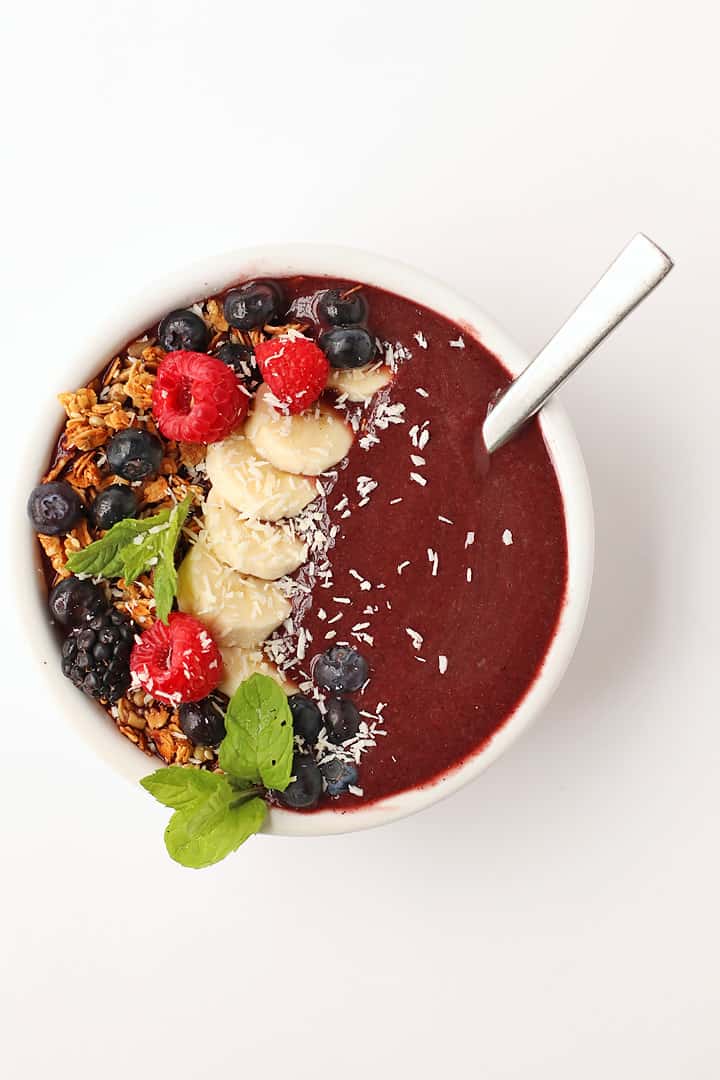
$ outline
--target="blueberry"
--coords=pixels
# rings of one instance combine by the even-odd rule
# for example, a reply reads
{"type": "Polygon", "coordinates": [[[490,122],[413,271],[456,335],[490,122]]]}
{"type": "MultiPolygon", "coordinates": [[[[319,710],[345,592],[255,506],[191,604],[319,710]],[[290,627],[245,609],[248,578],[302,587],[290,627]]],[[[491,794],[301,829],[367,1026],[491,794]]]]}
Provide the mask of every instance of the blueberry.
{"type": "Polygon", "coordinates": [[[217,702],[211,696],[200,701],[181,705],[179,711],[179,724],[184,734],[195,743],[202,746],[217,746],[225,736],[225,724],[223,711],[217,702]]]}
{"type": "Polygon", "coordinates": [[[362,323],[366,320],[368,312],[367,301],[360,291],[345,291],[334,289],[323,293],[318,304],[318,314],[327,322],[335,326],[344,326],[362,323]]]}
{"type": "Polygon", "coordinates": [[[56,584],[50,593],[48,600],[50,610],[54,619],[63,626],[79,627],[104,609],[107,605],[105,597],[101,589],[90,581],[71,576],[56,584]]]}
{"type": "Polygon", "coordinates": [[[254,362],[254,355],[250,348],[238,343],[232,342],[226,342],[217,349],[215,356],[234,371],[238,376],[246,377],[252,369],[254,362]]]}
{"type": "Polygon", "coordinates": [[[271,282],[255,281],[246,284],[229,292],[224,301],[224,315],[229,324],[244,331],[264,325],[279,313],[282,301],[281,294],[278,286],[271,282]]]}
{"type": "Polygon", "coordinates": [[[322,715],[315,701],[301,694],[293,694],[287,699],[293,718],[293,726],[295,735],[301,736],[309,745],[313,745],[317,739],[321,728],[323,726],[322,715]]]}
{"type": "Polygon", "coordinates": [[[107,447],[107,461],[113,473],[130,481],[141,480],[157,472],[163,457],[163,447],[159,439],[142,429],[129,428],[116,433],[110,440],[107,447]]]}
{"type": "Polygon", "coordinates": [[[137,513],[138,505],[137,497],[131,488],[127,486],[114,484],[97,494],[90,507],[90,517],[96,527],[100,529],[108,529],[121,520],[134,517],[137,513]]]}
{"type": "Polygon", "coordinates": [[[376,349],[374,338],[365,328],[354,326],[334,327],[322,335],[319,343],[332,367],[342,369],[354,368],[368,364],[374,358],[376,349]]]}
{"type": "Polygon", "coordinates": [[[327,786],[327,793],[333,797],[343,794],[349,786],[357,784],[358,776],[358,769],[353,763],[344,761],[334,757],[320,766],[320,770],[327,786]]]}
{"type": "Polygon", "coordinates": [[[28,515],[36,531],[44,535],[56,536],[66,533],[75,526],[82,516],[82,504],[80,498],[71,486],[63,481],[54,481],[37,485],[31,492],[27,505],[28,515]]]}
{"type": "Polygon", "coordinates": [[[206,351],[210,340],[210,331],[201,317],[189,310],[180,309],[170,312],[162,321],[158,329],[158,336],[161,347],[168,352],[182,350],[201,352],[206,351]]]}
{"type": "Polygon", "coordinates": [[[325,722],[329,741],[335,743],[342,743],[356,735],[360,726],[361,718],[357,708],[349,699],[332,696],[327,699],[325,722]]]}
{"type": "Polygon", "coordinates": [[[350,646],[336,645],[314,659],[313,676],[316,683],[324,689],[334,692],[350,692],[358,690],[368,679],[368,663],[359,652],[350,646]]]}
{"type": "Polygon", "coordinates": [[[292,769],[293,780],[283,792],[277,792],[277,796],[282,803],[293,809],[309,809],[315,806],[319,800],[322,793],[322,776],[319,768],[312,756],[305,754],[294,754],[292,769]]]}

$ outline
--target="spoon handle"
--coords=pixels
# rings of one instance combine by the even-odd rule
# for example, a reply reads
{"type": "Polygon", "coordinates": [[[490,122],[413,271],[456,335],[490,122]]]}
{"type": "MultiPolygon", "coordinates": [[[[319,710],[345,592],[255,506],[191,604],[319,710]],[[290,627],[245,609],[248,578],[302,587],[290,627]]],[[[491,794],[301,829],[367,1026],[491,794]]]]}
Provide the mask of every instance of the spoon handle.
{"type": "Polygon", "coordinates": [[[655,287],[667,274],[673,266],[672,260],[644,234],[637,233],[564,324],[520,375],[514,380],[492,408],[483,424],[483,438],[489,454],[503,445],[547,400],[578,366],[604,339],[655,287]]]}

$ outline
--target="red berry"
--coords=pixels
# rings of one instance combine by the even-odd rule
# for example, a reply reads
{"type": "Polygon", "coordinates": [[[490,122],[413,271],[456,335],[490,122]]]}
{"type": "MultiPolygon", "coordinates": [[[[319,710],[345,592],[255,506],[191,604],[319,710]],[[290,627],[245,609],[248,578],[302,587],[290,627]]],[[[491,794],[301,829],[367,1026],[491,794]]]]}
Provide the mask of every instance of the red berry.
{"type": "Polygon", "coordinates": [[[153,391],[152,404],[153,415],[161,432],[166,438],[193,443],[211,443],[220,441],[229,435],[247,413],[249,398],[241,389],[233,371],[219,359],[200,353],[189,351],[177,351],[166,354],[159,367],[153,391]]]}
{"type": "Polygon", "coordinates": [[[170,614],[167,625],[158,621],[137,639],[130,657],[130,668],[135,679],[147,693],[156,699],[174,706],[202,699],[216,688],[222,676],[222,664],[220,650],[202,622],[187,614],[175,612],[170,614]]]}
{"type": "Polygon", "coordinates": [[[325,388],[329,371],[329,364],[325,355],[316,343],[298,334],[292,334],[262,342],[256,347],[255,356],[263,379],[285,411],[291,414],[298,414],[315,402],[325,388]]]}

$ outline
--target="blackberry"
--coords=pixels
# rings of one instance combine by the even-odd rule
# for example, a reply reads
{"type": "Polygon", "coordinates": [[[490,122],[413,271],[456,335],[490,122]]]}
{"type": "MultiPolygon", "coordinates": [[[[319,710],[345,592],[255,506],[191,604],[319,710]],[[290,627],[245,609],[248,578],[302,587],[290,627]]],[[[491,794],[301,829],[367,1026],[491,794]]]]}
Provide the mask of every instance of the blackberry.
{"type": "Polygon", "coordinates": [[[62,672],[77,687],[90,696],[106,703],[113,703],[127,691],[131,682],[129,662],[134,640],[133,622],[124,614],[111,608],[92,616],[84,625],[71,631],[62,646],[62,672]]]}

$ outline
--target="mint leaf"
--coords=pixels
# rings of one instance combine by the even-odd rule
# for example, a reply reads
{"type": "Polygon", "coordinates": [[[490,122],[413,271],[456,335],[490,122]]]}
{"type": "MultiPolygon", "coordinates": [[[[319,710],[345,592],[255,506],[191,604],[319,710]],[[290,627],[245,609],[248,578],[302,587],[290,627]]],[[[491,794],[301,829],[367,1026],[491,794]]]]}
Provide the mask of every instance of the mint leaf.
{"type": "Polygon", "coordinates": [[[191,502],[190,496],[186,496],[184,500],[174,508],[172,513],[167,531],[163,533],[159,561],[154,572],[153,580],[157,614],[162,622],[166,624],[177,590],[177,574],[174,558],[175,549],[184,523],[190,510],[191,502]]]}
{"type": "Polygon", "coordinates": [[[219,788],[228,784],[223,776],[203,770],[178,766],[168,766],[160,769],[140,781],[141,785],[161,803],[176,810],[193,808],[203,802],[219,788]]]}
{"type": "Polygon", "coordinates": [[[246,680],[238,687],[229,704],[226,715],[226,735],[220,746],[219,761],[221,768],[233,778],[251,783],[261,782],[266,787],[283,791],[290,782],[293,752],[293,731],[292,718],[285,693],[273,678],[257,673],[246,680]]]}
{"type": "Polygon", "coordinates": [[[225,780],[224,786],[216,791],[199,806],[175,812],[165,831],[165,843],[169,854],[177,862],[186,867],[198,869],[217,863],[237,848],[261,828],[267,811],[266,803],[260,798],[254,796],[238,804],[237,795],[225,780]]]}
{"type": "Polygon", "coordinates": [[[113,526],[104,537],[70,556],[66,565],[72,573],[89,575],[95,577],[115,578],[124,576],[127,558],[135,553],[126,551],[130,548],[139,549],[144,541],[136,542],[139,537],[143,537],[153,529],[166,523],[170,515],[170,510],[164,510],[152,517],[141,519],[124,519],[113,526]]]}

